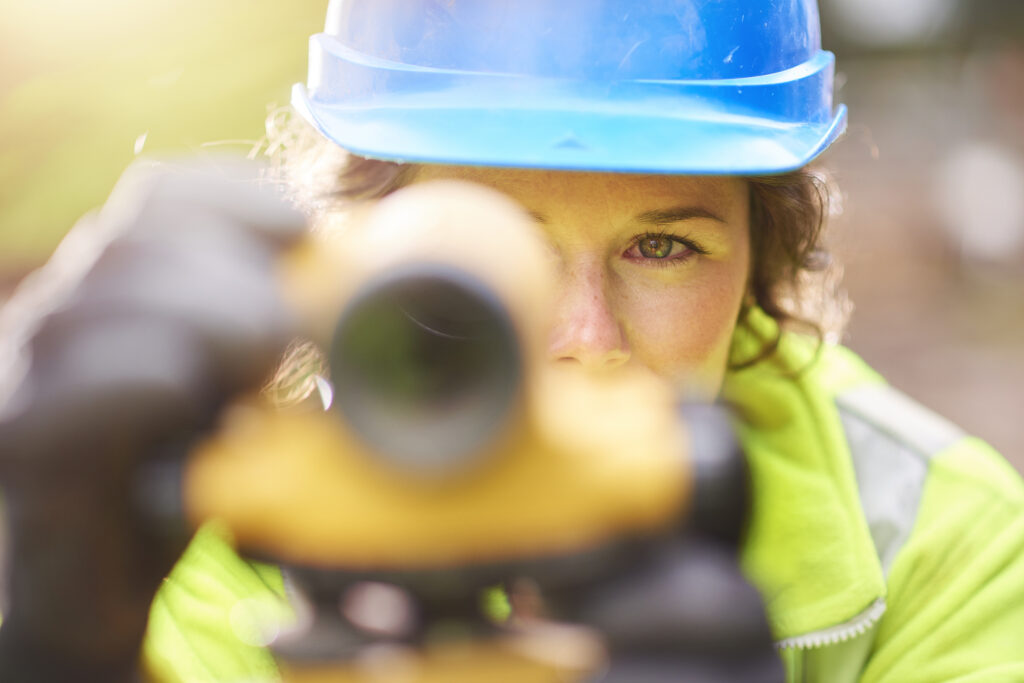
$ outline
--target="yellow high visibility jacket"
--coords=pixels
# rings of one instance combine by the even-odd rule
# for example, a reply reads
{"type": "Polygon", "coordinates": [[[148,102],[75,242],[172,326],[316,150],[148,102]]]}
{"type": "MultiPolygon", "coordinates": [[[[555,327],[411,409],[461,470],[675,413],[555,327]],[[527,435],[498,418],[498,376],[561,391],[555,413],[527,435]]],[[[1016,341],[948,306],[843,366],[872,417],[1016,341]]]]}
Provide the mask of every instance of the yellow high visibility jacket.
{"type": "MultiPolygon", "coordinates": [[[[742,556],[743,569],[764,596],[771,626],[791,682],[850,682],[1024,681],[1024,482],[994,450],[897,392],[849,350],[786,333],[773,357],[728,375],[721,396],[734,407],[751,470],[754,497],[751,524],[742,556]]],[[[156,596],[143,655],[151,670],[170,681],[245,681],[276,680],[274,662],[261,646],[267,635],[251,632],[252,617],[283,593],[276,571],[240,560],[212,529],[202,530],[156,596]]],[[[776,330],[774,320],[755,310],[735,335],[733,358],[749,357],[776,330]]]]}

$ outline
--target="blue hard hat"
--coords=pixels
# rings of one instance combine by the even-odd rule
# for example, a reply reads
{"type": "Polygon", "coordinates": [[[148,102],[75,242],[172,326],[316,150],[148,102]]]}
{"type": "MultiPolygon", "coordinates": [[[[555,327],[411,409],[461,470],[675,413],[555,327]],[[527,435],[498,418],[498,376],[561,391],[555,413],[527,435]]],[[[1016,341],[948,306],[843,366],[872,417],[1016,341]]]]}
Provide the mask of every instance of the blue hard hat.
{"type": "Polygon", "coordinates": [[[821,153],[845,129],[846,107],[832,107],[834,55],[821,49],[816,0],[331,0],[325,31],[312,37],[308,84],[294,86],[293,105],[327,137],[351,152],[373,158],[415,162],[649,173],[770,174],[800,168],[821,153]]]}

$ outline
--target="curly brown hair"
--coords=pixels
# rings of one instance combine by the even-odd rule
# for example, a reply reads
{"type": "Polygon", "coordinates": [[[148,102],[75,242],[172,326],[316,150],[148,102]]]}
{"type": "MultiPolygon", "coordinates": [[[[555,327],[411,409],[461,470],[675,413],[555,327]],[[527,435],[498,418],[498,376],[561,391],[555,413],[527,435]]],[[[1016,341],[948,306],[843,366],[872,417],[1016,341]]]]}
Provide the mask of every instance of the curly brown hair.
{"type": "Polygon", "coordinates": [[[751,271],[748,282],[748,294],[740,313],[740,324],[755,305],[779,322],[779,334],[765,342],[761,351],[750,359],[732,363],[733,369],[747,367],[770,355],[778,345],[782,330],[787,328],[812,333],[820,342],[837,340],[846,322],[851,307],[840,285],[842,269],[825,245],[825,230],[827,219],[834,209],[835,189],[824,170],[806,168],[781,174],[747,178],[750,196],[751,271]]]}
{"type": "MultiPolygon", "coordinates": [[[[806,168],[776,175],[748,177],[752,260],[747,292],[737,323],[742,325],[750,311],[759,307],[779,323],[779,334],[763,341],[761,350],[752,357],[730,362],[732,370],[748,367],[773,354],[784,328],[812,334],[821,342],[838,338],[850,310],[839,284],[842,271],[824,245],[825,222],[833,208],[834,187],[822,169],[806,168]]],[[[278,142],[271,147],[298,202],[314,215],[331,215],[357,203],[382,197],[413,181],[417,165],[372,159],[349,153],[328,141],[299,117],[284,113],[282,118],[272,117],[268,123],[269,138],[278,142]]]]}

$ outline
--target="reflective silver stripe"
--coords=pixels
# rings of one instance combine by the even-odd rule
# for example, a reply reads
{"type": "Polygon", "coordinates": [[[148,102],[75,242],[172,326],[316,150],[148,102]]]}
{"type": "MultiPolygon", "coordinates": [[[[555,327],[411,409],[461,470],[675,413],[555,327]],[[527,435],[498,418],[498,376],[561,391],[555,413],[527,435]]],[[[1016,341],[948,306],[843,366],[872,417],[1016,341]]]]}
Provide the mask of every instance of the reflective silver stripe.
{"type": "Polygon", "coordinates": [[[924,485],[930,458],[964,437],[964,433],[954,425],[886,385],[859,388],[840,395],[836,400],[852,458],[862,507],[883,571],[887,577],[895,558],[912,531],[924,485]]]}
{"type": "MultiPolygon", "coordinates": [[[[960,429],[888,386],[878,385],[852,390],[837,397],[836,402],[853,463],[861,504],[883,571],[886,577],[896,557],[911,534],[924,488],[930,459],[965,436],[960,429]]],[[[868,657],[881,618],[886,608],[885,599],[879,598],[863,612],[847,622],[777,643],[778,648],[792,648],[795,665],[805,683],[844,683],[858,678],[868,657]]]]}

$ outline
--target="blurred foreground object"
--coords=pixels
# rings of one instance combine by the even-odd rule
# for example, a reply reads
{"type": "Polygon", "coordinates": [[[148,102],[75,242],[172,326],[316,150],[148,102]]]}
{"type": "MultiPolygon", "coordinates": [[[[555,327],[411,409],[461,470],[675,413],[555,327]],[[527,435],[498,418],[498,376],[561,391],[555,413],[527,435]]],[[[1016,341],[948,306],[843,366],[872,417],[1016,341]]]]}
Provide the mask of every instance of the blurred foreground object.
{"type": "Polygon", "coordinates": [[[263,177],[260,165],[224,158],[186,163],[139,163],[127,170],[102,210],[81,220],[45,267],[27,278],[0,315],[0,465],[7,523],[8,595],[0,637],[0,681],[133,681],[152,596],[188,541],[182,524],[163,526],[147,515],[154,504],[145,486],[146,472],[180,460],[197,434],[207,429],[228,400],[260,383],[292,335],[291,316],[270,276],[282,250],[301,236],[306,222],[263,177]]]}
{"type": "MultiPolygon", "coordinates": [[[[548,363],[545,354],[553,264],[523,210],[492,190],[452,182],[414,185],[383,200],[338,241],[324,235],[301,240],[305,219],[290,209],[256,164],[223,160],[206,169],[193,164],[141,164],[129,170],[102,211],[84,221],[45,268],[25,282],[0,319],[3,331],[0,472],[7,509],[10,602],[0,633],[0,680],[31,681],[137,681],[139,649],[152,595],[184,546],[191,527],[214,518],[229,529],[244,555],[283,564],[295,618],[251,635],[261,645],[271,645],[287,680],[464,681],[779,681],[782,677],[759,595],[739,573],[736,551],[747,503],[744,463],[725,416],[712,406],[680,408],[665,385],[647,375],[624,371],[599,375],[548,363]],[[290,339],[301,331],[327,351],[331,376],[318,378],[323,404],[276,409],[253,395],[290,339]],[[504,584],[518,608],[504,621],[480,606],[482,593],[504,584]]],[[[260,628],[246,613],[260,606],[236,604],[238,626],[260,628]]]]}
{"type": "Polygon", "coordinates": [[[297,612],[294,623],[268,625],[277,659],[288,681],[774,681],[783,679],[758,594],[738,573],[736,550],[747,505],[743,460],[726,417],[714,407],[689,407],[686,418],[664,383],[639,372],[596,373],[545,359],[555,267],[523,210],[490,189],[449,181],[414,185],[386,198],[339,240],[312,239],[285,258],[282,277],[312,339],[327,351],[331,379],[319,378],[324,404],[274,409],[253,398],[228,408],[217,432],[192,452],[183,475],[185,511],[194,525],[212,517],[226,524],[243,554],[282,565],[297,612]],[[540,594],[536,612],[497,622],[480,607],[481,592],[495,585],[509,586],[514,600],[523,581],[540,594]]]}

